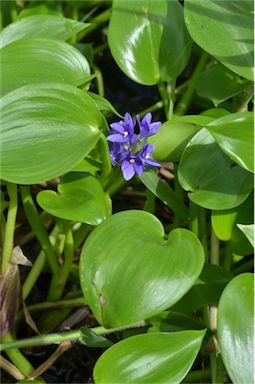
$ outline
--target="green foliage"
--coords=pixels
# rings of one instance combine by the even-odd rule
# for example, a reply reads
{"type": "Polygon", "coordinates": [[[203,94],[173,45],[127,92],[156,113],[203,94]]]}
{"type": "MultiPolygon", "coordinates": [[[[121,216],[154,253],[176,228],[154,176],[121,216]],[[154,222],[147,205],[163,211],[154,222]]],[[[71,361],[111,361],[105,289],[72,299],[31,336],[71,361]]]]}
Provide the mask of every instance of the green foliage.
{"type": "Polygon", "coordinates": [[[206,331],[185,331],[173,333],[155,333],[131,337],[118,343],[112,347],[99,358],[94,371],[95,384],[112,383],[169,383],[173,384],[178,383],[184,378],[192,365],[200,348],[205,332],[206,331]],[[114,360],[114,367],[112,363],[114,360]]]}
{"type": "MultiPolygon", "coordinates": [[[[76,374],[95,366],[80,382],[90,382],[93,375],[95,384],[200,382],[250,384],[253,380],[253,289],[254,211],[253,182],[254,160],[253,105],[253,2],[249,0],[150,0],[76,1],[72,0],[4,1],[0,5],[1,100],[1,154],[0,158],[2,269],[4,288],[8,287],[8,303],[15,303],[14,310],[4,302],[0,312],[5,328],[0,350],[4,351],[3,368],[19,382],[45,382],[39,375],[52,365],[59,355],[70,349],[76,341],[94,350],[76,358],[76,374]],[[36,371],[22,354],[22,348],[42,345],[40,365],[36,371]],[[20,281],[23,300],[28,300],[21,313],[15,314],[20,304],[10,273],[15,265],[15,281],[20,281]],[[45,361],[44,345],[60,344],[52,356],[45,361]],[[31,270],[24,269],[20,280],[17,262],[32,260],[31,270]],[[128,185],[123,178],[126,166],[136,175],[128,185]],[[39,331],[39,336],[24,338],[31,333],[23,319],[25,313],[26,322],[39,331]],[[58,325],[68,328],[68,332],[57,332],[58,325]],[[46,302],[38,303],[38,297],[45,297],[46,302]]],[[[63,378],[52,379],[59,383],[63,378]]]]}
{"type": "Polygon", "coordinates": [[[219,303],[218,316],[218,332],[221,351],[223,360],[226,366],[229,375],[233,382],[242,384],[254,382],[253,362],[254,340],[254,303],[253,299],[254,293],[254,282],[252,274],[246,273],[236,277],[228,284],[223,293],[219,303]]]}
{"type": "Polygon", "coordinates": [[[92,309],[98,321],[107,328],[117,327],[134,323],[150,317],[168,308],[180,299],[191,287],[195,282],[201,271],[204,258],[202,246],[192,233],[184,229],[176,229],[169,233],[168,241],[164,239],[164,230],[161,223],[152,215],[146,212],[138,211],[127,211],[115,215],[95,229],[87,241],[83,249],[80,264],[80,275],[81,285],[86,300],[92,309]]]}

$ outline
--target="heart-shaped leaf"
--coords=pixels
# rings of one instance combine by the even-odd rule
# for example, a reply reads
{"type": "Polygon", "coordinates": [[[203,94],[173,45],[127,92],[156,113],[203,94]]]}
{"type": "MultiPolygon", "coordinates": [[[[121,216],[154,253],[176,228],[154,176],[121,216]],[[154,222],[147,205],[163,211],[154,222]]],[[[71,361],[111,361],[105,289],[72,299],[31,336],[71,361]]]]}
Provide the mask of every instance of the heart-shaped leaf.
{"type": "Polygon", "coordinates": [[[156,217],[145,211],[126,211],[114,215],[95,229],[89,237],[82,251],[80,263],[80,279],[83,293],[97,320],[107,328],[112,328],[134,323],[155,315],[171,306],[181,298],[191,287],[195,282],[201,271],[204,258],[202,246],[193,233],[184,229],[176,229],[171,232],[167,240],[165,240],[163,227],[156,217]]]}
{"type": "Polygon", "coordinates": [[[34,16],[29,16],[16,21],[8,25],[0,34],[0,47],[7,45],[17,40],[34,37],[50,37],[65,41],[77,33],[85,29],[89,24],[82,23],[75,20],[69,19],[62,17],[51,15],[32,15],[34,16]]]}
{"type": "Polygon", "coordinates": [[[219,303],[218,312],[218,335],[222,357],[228,373],[234,384],[246,384],[254,382],[253,358],[254,354],[254,302],[253,298],[254,290],[254,283],[253,274],[249,273],[245,273],[234,278],[227,286],[223,292],[219,303]]]}
{"type": "Polygon", "coordinates": [[[153,333],[134,336],[121,341],[108,349],[98,360],[94,369],[93,376],[96,384],[119,384],[130,383],[134,384],[138,383],[179,384],[189,371],[199,351],[205,332],[203,329],[202,331],[188,331],[168,333],[153,333]]]}
{"type": "Polygon", "coordinates": [[[16,183],[31,184],[51,179],[67,172],[84,157],[88,154],[96,143],[100,135],[101,115],[92,99],[84,92],[70,85],[52,83],[46,84],[25,86],[10,93],[3,97],[0,102],[2,113],[1,127],[0,128],[2,144],[0,162],[0,177],[5,180],[16,183]]]}
{"type": "Polygon", "coordinates": [[[235,113],[218,119],[207,125],[207,128],[221,148],[230,158],[242,167],[252,172],[254,171],[254,120],[252,112],[235,113]]]}
{"type": "Polygon", "coordinates": [[[108,41],[111,52],[116,62],[123,72],[133,80],[141,84],[148,85],[152,85],[156,84],[161,80],[168,80],[175,79],[183,70],[186,65],[190,55],[191,47],[191,40],[185,25],[183,15],[183,9],[180,3],[176,0],[169,1],[165,0],[150,1],[146,0],[132,0],[132,2],[114,0],[108,33],[108,41]]]}
{"type": "Polygon", "coordinates": [[[26,85],[36,83],[59,82],[66,84],[71,84],[77,86],[86,83],[90,75],[90,69],[86,58],[75,48],[64,42],[53,39],[41,38],[30,38],[16,41],[6,46],[1,49],[1,63],[2,67],[1,72],[1,96],[2,96],[15,89],[26,85]]]}
{"type": "Polygon", "coordinates": [[[200,74],[197,84],[196,89],[198,95],[212,100],[216,107],[222,102],[232,97],[237,95],[241,92],[246,89],[250,82],[246,80],[241,78],[233,72],[224,66],[219,63],[209,68],[208,68],[200,74]]]}
{"type": "Polygon", "coordinates": [[[233,165],[231,161],[222,151],[211,135],[206,129],[202,129],[194,136],[186,147],[183,153],[178,170],[178,178],[180,183],[185,190],[190,191],[189,197],[192,201],[201,206],[210,209],[220,210],[233,208],[241,204],[247,198],[253,187],[253,179],[252,174],[237,165],[233,165]]]}
{"type": "Polygon", "coordinates": [[[184,13],[186,25],[194,41],[206,51],[219,60],[223,64],[239,75],[253,81],[253,0],[247,0],[224,1],[220,0],[185,0],[184,13]]]}
{"type": "Polygon", "coordinates": [[[106,218],[106,205],[104,192],[100,183],[96,178],[88,174],[75,172],[67,174],[61,179],[61,182],[58,186],[58,194],[54,191],[46,190],[41,191],[37,196],[37,202],[45,211],[55,216],[68,220],[81,222],[93,225],[97,225],[106,218]]]}

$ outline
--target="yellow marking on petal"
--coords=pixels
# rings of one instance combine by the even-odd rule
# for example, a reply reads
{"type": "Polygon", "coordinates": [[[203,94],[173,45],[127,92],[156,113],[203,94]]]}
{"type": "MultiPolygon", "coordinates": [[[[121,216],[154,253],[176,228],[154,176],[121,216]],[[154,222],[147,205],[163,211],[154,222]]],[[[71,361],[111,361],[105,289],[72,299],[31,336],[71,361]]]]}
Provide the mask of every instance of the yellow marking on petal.
{"type": "Polygon", "coordinates": [[[128,136],[128,132],[126,131],[124,131],[123,136],[126,137],[128,136]]]}
{"type": "Polygon", "coordinates": [[[146,154],[145,158],[147,159],[152,157],[151,156],[150,154],[146,154]]]}
{"type": "Polygon", "coordinates": [[[135,160],[134,159],[130,159],[130,162],[131,164],[135,162],[135,160]]]}

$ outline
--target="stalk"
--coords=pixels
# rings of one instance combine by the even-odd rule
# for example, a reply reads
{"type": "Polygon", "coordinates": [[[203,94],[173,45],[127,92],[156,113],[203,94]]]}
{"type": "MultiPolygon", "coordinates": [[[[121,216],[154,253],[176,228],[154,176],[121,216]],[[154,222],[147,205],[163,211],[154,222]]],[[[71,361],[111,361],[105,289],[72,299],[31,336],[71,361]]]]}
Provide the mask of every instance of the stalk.
{"type": "Polygon", "coordinates": [[[29,223],[31,227],[42,247],[42,248],[46,255],[48,264],[53,274],[57,274],[58,270],[58,263],[56,259],[55,253],[51,244],[46,230],[39,214],[36,208],[31,195],[30,186],[21,186],[20,188],[22,200],[25,212],[29,223]]]}
{"type": "MultiPolygon", "coordinates": [[[[75,330],[74,331],[64,332],[56,334],[52,334],[34,337],[21,340],[13,341],[9,341],[0,345],[0,351],[10,350],[14,348],[21,348],[39,346],[54,344],[58,344],[64,341],[71,341],[75,342],[79,340],[82,336],[82,330],[75,330]]],[[[108,335],[113,333],[135,328],[143,327],[147,326],[145,322],[141,322],[136,324],[128,326],[118,327],[120,328],[107,329],[101,326],[90,329],[97,335],[108,335]]]]}
{"type": "Polygon", "coordinates": [[[2,258],[2,273],[4,274],[8,266],[11,261],[12,253],[14,245],[14,236],[16,219],[18,206],[18,200],[17,185],[9,182],[7,182],[7,189],[9,196],[9,204],[6,223],[5,226],[4,240],[2,258]]]}
{"type": "Polygon", "coordinates": [[[203,69],[204,68],[208,58],[208,55],[204,50],[201,55],[197,65],[194,70],[190,80],[187,88],[182,97],[177,105],[175,110],[175,114],[180,115],[184,115],[186,112],[188,108],[194,92],[200,74],[203,69]]]}

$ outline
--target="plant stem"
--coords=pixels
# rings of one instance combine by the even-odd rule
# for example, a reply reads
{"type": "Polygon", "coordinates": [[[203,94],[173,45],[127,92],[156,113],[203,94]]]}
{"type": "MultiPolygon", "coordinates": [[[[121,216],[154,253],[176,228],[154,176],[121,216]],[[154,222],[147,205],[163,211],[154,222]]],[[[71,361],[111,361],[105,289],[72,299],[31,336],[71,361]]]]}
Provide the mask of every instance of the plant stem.
{"type": "Polygon", "coordinates": [[[209,367],[208,369],[195,371],[192,371],[189,373],[187,375],[183,380],[182,382],[185,383],[204,383],[204,380],[212,378],[211,377],[211,371],[209,367]]]}
{"type": "Polygon", "coordinates": [[[227,245],[224,259],[224,268],[229,271],[231,270],[232,263],[233,259],[232,248],[231,241],[229,241],[227,245]]]}
{"type": "Polygon", "coordinates": [[[158,84],[158,88],[161,99],[163,103],[166,119],[168,119],[169,105],[169,100],[168,95],[165,84],[163,81],[160,81],[158,84]]]}
{"type": "Polygon", "coordinates": [[[164,105],[162,100],[158,101],[149,107],[142,111],[138,113],[142,118],[146,113],[151,112],[157,111],[158,110],[162,108],[163,108],[164,105]]]}
{"type": "MultiPolygon", "coordinates": [[[[30,375],[34,370],[33,366],[29,363],[27,359],[23,356],[21,352],[17,349],[19,347],[13,346],[15,347],[7,351],[6,352],[7,355],[12,362],[19,370],[25,377],[30,375]]],[[[17,343],[19,341],[15,341],[12,336],[9,333],[2,337],[2,345],[6,345],[13,344],[17,343]]],[[[0,348],[1,350],[1,345],[0,348]]]]}
{"type": "MultiPolygon", "coordinates": [[[[37,257],[27,277],[22,286],[22,297],[24,301],[25,301],[34,286],[44,267],[47,259],[45,252],[42,250],[37,257]]],[[[57,238],[59,234],[59,229],[57,225],[53,228],[53,229],[49,237],[50,243],[51,241],[52,246],[54,246],[57,240],[57,238]]]]}
{"type": "Polygon", "coordinates": [[[101,70],[95,65],[93,66],[94,68],[94,73],[96,76],[97,86],[98,94],[103,97],[104,97],[104,82],[101,70]]]}
{"type": "Polygon", "coordinates": [[[109,20],[111,13],[111,8],[108,8],[100,14],[92,19],[92,23],[83,31],[78,34],[78,40],[80,40],[82,39],[97,28],[102,24],[108,20],[109,20]]]}
{"type": "Polygon", "coordinates": [[[59,268],[58,274],[53,277],[48,293],[48,297],[47,297],[49,301],[56,301],[61,298],[67,279],[72,266],[72,260],[74,251],[73,242],[73,236],[71,226],[69,222],[64,222],[65,228],[66,226],[65,234],[64,261],[63,266],[59,268]]]}
{"type": "Polygon", "coordinates": [[[109,151],[108,143],[104,134],[101,134],[99,141],[99,146],[101,157],[102,162],[101,177],[102,183],[105,187],[105,183],[107,182],[110,175],[112,171],[112,167],[109,151]]]}
{"type": "MultiPolygon", "coordinates": [[[[213,350],[210,354],[210,360],[212,376],[212,383],[219,383],[223,382],[223,377],[219,377],[221,370],[219,365],[218,356],[219,347],[218,346],[218,341],[215,333],[217,330],[217,305],[211,305],[209,310],[210,322],[210,329],[214,334],[212,337],[213,350]]],[[[210,263],[213,265],[219,265],[219,240],[216,235],[212,227],[211,228],[211,236],[210,259],[210,263]]]]}
{"type": "Polygon", "coordinates": [[[0,356],[0,367],[17,380],[20,380],[18,381],[25,379],[25,377],[16,367],[16,366],[11,363],[6,359],[2,356],[0,356]]]}
{"type": "Polygon", "coordinates": [[[199,231],[199,238],[203,246],[204,251],[205,255],[205,261],[208,262],[208,253],[207,234],[207,218],[206,220],[207,211],[205,208],[201,207],[199,207],[198,215],[199,231]]]}
{"type": "Polygon", "coordinates": [[[8,266],[11,261],[12,253],[14,245],[14,236],[16,219],[18,206],[18,200],[17,185],[9,182],[6,182],[8,194],[9,194],[9,204],[6,223],[5,228],[4,240],[2,258],[2,273],[4,273],[8,266]]]}
{"type": "Polygon", "coordinates": [[[189,201],[190,219],[190,229],[198,238],[199,231],[198,214],[198,206],[190,200],[189,201]]]}
{"type": "Polygon", "coordinates": [[[204,50],[201,55],[197,65],[194,70],[190,80],[187,88],[182,97],[177,105],[175,110],[175,114],[180,115],[184,115],[186,112],[188,108],[194,92],[200,74],[204,67],[206,63],[208,58],[208,55],[204,50]]]}
{"type": "Polygon", "coordinates": [[[167,85],[166,90],[168,95],[169,105],[167,113],[167,120],[170,120],[173,116],[174,105],[175,87],[176,79],[175,79],[170,82],[167,83],[167,85]]]}
{"type": "Polygon", "coordinates": [[[144,207],[144,211],[150,212],[150,213],[154,214],[155,208],[155,196],[147,187],[146,192],[146,201],[144,207]]]}
{"type": "MultiPolygon", "coordinates": [[[[174,170],[175,176],[174,180],[175,192],[176,195],[183,204],[184,204],[184,192],[179,182],[178,177],[178,164],[174,164],[174,170]]],[[[179,227],[181,219],[180,214],[179,216],[176,212],[175,214],[173,223],[173,227],[175,228],[179,227]]]]}
{"type": "MultiPolygon", "coordinates": [[[[15,348],[21,348],[53,344],[58,344],[64,341],[75,341],[79,340],[82,336],[82,332],[79,330],[73,330],[75,331],[70,331],[56,334],[52,334],[40,336],[38,336],[31,338],[3,343],[0,347],[0,351],[3,351],[15,348]]],[[[145,322],[141,322],[136,324],[128,326],[118,327],[120,328],[107,329],[101,326],[90,329],[97,335],[106,335],[121,331],[128,329],[130,329],[147,326],[145,322]]]]}
{"type": "Polygon", "coordinates": [[[43,250],[47,257],[47,261],[50,268],[53,274],[57,274],[59,268],[58,263],[56,259],[55,253],[49,240],[49,238],[40,216],[38,213],[32,198],[30,188],[29,186],[21,186],[20,188],[22,200],[24,208],[28,221],[30,225],[41,245],[43,250]]]}

